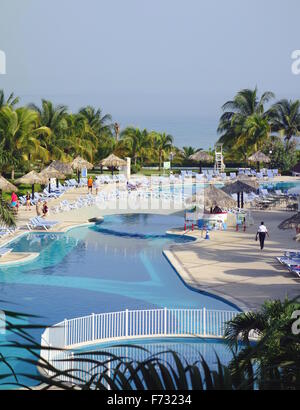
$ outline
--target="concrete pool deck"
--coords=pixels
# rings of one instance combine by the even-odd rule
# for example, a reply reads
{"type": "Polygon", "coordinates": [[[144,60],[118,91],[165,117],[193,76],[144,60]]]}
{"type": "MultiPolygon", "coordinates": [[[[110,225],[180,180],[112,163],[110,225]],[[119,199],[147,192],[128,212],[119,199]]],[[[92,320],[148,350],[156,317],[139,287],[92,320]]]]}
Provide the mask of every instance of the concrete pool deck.
{"type": "MultiPolygon", "coordinates": [[[[164,253],[186,283],[194,288],[220,296],[233,303],[243,310],[258,309],[266,299],[283,299],[287,296],[291,298],[300,296],[300,280],[291,273],[274,258],[282,255],[282,250],[299,248],[299,244],[293,240],[293,230],[282,231],[278,229],[278,224],[288,216],[288,212],[260,211],[252,211],[255,222],[246,232],[232,230],[211,232],[210,240],[202,240],[191,243],[172,246],[164,253]],[[265,248],[262,252],[259,247],[259,243],[255,241],[256,228],[263,220],[270,231],[270,239],[267,239],[265,248]]],[[[201,234],[198,230],[188,234],[201,239],[201,234]]]]}

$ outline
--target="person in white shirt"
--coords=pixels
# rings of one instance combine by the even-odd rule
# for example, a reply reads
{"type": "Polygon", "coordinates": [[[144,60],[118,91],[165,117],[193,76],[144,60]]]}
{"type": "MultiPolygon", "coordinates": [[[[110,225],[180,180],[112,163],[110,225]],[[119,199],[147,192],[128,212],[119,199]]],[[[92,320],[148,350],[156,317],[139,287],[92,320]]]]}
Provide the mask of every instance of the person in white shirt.
{"type": "Polygon", "coordinates": [[[259,236],[260,246],[261,250],[263,250],[264,246],[264,241],[265,243],[266,234],[269,238],[269,234],[267,229],[263,222],[261,222],[261,224],[258,228],[256,236],[256,240],[257,240],[259,236]]]}

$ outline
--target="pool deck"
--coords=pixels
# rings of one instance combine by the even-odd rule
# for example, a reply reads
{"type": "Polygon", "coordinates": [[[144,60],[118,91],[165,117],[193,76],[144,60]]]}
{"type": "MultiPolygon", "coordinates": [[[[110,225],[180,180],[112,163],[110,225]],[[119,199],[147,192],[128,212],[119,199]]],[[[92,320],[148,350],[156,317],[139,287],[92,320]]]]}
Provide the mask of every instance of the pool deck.
{"type": "MultiPolygon", "coordinates": [[[[186,233],[197,238],[196,242],[178,245],[173,245],[165,251],[165,255],[185,282],[194,288],[222,297],[238,306],[241,310],[258,309],[266,299],[282,299],[286,296],[293,297],[300,295],[300,279],[295,277],[276,261],[275,256],[281,256],[283,250],[299,248],[299,243],[293,240],[294,232],[290,230],[284,231],[278,229],[278,224],[293,213],[282,211],[252,211],[255,224],[244,233],[231,230],[220,232],[212,231],[210,240],[201,239],[201,232],[197,231],[186,233]],[[271,238],[266,240],[266,248],[261,252],[258,243],[254,240],[257,227],[262,219],[269,229],[271,238]]],[[[141,212],[167,214],[181,211],[165,209],[155,210],[110,209],[101,209],[96,206],[91,206],[57,214],[50,214],[47,219],[60,221],[58,225],[48,232],[65,232],[74,227],[87,224],[90,218],[113,214],[141,212]]],[[[63,197],[49,202],[49,207],[56,205],[63,199],[69,200],[70,202],[87,193],[87,188],[75,188],[66,192],[63,197]]],[[[35,206],[29,211],[20,208],[18,219],[18,226],[24,226],[29,219],[35,216],[35,206]]],[[[12,240],[29,231],[23,228],[12,236],[0,239],[0,246],[6,245],[12,240]]],[[[19,256],[13,253],[10,257],[20,263],[24,257],[24,262],[30,258],[29,254],[19,256]]],[[[281,177],[279,181],[299,181],[299,178],[281,177]]],[[[175,229],[172,233],[185,234],[181,229],[175,229]]],[[[101,188],[107,191],[111,189],[109,185],[105,185],[101,188]]],[[[2,259],[8,265],[10,261],[2,259]]],[[[30,232],[46,232],[42,230],[30,232]]]]}
{"type": "Polygon", "coordinates": [[[202,239],[199,231],[189,232],[188,235],[196,236],[199,240],[193,243],[177,245],[172,245],[169,250],[165,251],[165,255],[186,283],[195,288],[222,297],[238,306],[241,310],[258,309],[266,299],[283,299],[287,296],[291,298],[300,296],[300,279],[296,277],[277,261],[274,257],[282,255],[282,251],[286,249],[300,249],[298,243],[293,240],[293,230],[282,231],[278,229],[279,222],[288,217],[288,212],[261,211],[251,212],[256,223],[245,232],[238,232],[234,230],[210,232],[210,240],[202,239]],[[255,233],[260,221],[264,221],[270,232],[270,239],[267,238],[265,249],[261,252],[258,242],[255,242],[255,233]]]}

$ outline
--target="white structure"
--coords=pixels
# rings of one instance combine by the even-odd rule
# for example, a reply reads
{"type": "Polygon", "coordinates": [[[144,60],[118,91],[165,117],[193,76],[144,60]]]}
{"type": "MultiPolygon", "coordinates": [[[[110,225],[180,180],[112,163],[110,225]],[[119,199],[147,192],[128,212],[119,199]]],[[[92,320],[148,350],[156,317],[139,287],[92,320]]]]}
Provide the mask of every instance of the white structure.
{"type": "Polygon", "coordinates": [[[128,181],[131,177],[131,159],[130,157],[126,157],[126,161],[127,163],[125,169],[125,176],[128,181]]]}
{"type": "MultiPolygon", "coordinates": [[[[163,309],[139,310],[128,310],[117,312],[94,314],[69,320],[65,320],[51,327],[46,328],[41,338],[41,344],[45,349],[41,351],[41,360],[45,360],[56,368],[65,371],[68,367],[67,359],[73,356],[72,350],[88,346],[96,345],[104,342],[123,341],[134,339],[146,339],[184,337],[198,337],[223,338],[224,332],[224,326],[226,322],[232,319],[237,315],[237,311],[223,311],[203,309],[175,309],[161,308],[163,309]],[[70,351],[64,352],[54,349],[66,349],[70,351]],[[53,350],[46,350],[50,347],[53,350]]],[[[53,372],[49,370],[47,376],[54,376],[53,372]]]]}
{"type": "Polygon", "coordinates": [[[5,75],[6,73],[6,55],[4,51],[0,50],[0,75],[5,75]]]}
{"type": "Polygon", "coordinates": [[[225,168],[224,160],[223,156],[222,147],[223,144],[216,144],[215,147],[215,163],[214,167],[215,171],[224,172],[225,168]]]}

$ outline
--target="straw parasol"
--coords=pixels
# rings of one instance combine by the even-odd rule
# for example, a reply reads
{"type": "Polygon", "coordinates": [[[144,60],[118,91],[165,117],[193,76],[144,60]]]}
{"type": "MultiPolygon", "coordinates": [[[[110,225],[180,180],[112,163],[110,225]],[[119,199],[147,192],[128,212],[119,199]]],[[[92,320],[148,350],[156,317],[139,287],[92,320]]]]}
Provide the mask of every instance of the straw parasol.
{"type": "Polygon", "coordinates": [[[38,175],[43,179],[49,179],[49,192],[51,192],[51,188],[50,179],[52,178],[61,179],[65,179],[65,175],[50,165],[49,166],[42,170],[38,175]]]}
{"type": "Polygon", "coordinates": [[[298,212],[298,213],[289,218],[288,218],[279,224],[278,228],[283,230],[288,229],[297,228],[300,223],[300,212],[298,212]]]}
{"type": "Polygon", "coordinates": [[[19,178],[15,181],[18,184],[31,184],[32,186],[32,200],[34,197],[34,184],[45,184],[48,178],[42,177],[35,171],[33,170],[19,178]]]}
{"type": "Polygon", "coordinates": [[[256,192],[257,190],[258,189],[253,186],[252,186],[241,180],[238,180],[234,182],[229,184],[222,188],[223,191],[229,195],[236,194],[237,194],[237,206],[240,207],[240,198],[241,200],[241,206],[243,209],[244,203],[244,198],[243,194],[246,193],[256,192]]]}
{"type": "Polygon", "coordinates": [[[71,163],[66,163],[61,161],[55,160],[50,165],[50,167],[54,168],[62,173],[62,174],[69,175],[73,174],[73,170],[72,165],[71,163]]]}
{"type": "Polygon", "coordinates": [[[100,161],[99,165],[102,167],[112,168],[112,172],[113,174],[113,169],[116,168],[124,166],[128,165],[127,164],[127,162],[113,154],[110,154],[108,157],[100,161]]]}
{"type": "Polygon", "coordinates": [[[262,163],[270,163],[271,161],[271,159],[266,155],[260,151],[258,151],[252,155],[249,158],[248,156],[248,161],[251,162],[256,162],[257,164],[257,170],[259,170],[259,164],[262,163]]]}
{"type": "Polygon", "coordinates": [[[17,187],[9,182],[4,177],[0,175],[0,190],[2,194],[2,191],[9,192],[13,191],[17,191],[17,187]]]}
{"type": "Polygon", "coordinates": [[[201,174],[202,172],[202,168],[201,163],[204,162],[209,162],[213,161],[213,157],[211,155],[204,151],[198,151],[190,156],[189,155],[189,159],[194,161],[199,162],[200,172],[201,174]]]}
{"type": "Polygon", "coordinates": [[[71,164],[72,168],[78,171],[80,171],[84,168],[88,169],[92,169],[94,167],[91,163],[79,156],[77,156],[72,162],[71,164]]]}
{"type": "Polygon", "coordinates": [[[80,177],[82,169],[86,168],[88,170],[93,168],[94,167],[91,163],[79,156],[78,156],[73,160],[72,165],[71,163],[73,169],[77,171],[78,184],[79,182],[80,184],[80,177]]]}
{"type": "Polygon", "coordinates": [[[205,208],[209,208],[212,207],[217,206],[225,208],[230,208],[235,206],[235,202],[233,198],[222,190],[217,188],[213,185],[212,184],[202,189],[204,190],[203,191],[203,198],[201,191],[196,195],[198,196],[193,195],[187,202],[191,203],[198,199],[204,199],[204,203],[203,204],[205,208]]]}
{"type": "Polygon", "coordinates": [[[238,177],[237,175],[237,180],[238,180],[258,190],[260,186],[259,182],[255,179],[253,179],[247,176],[243,175],[239,175],[238,177]]]}

